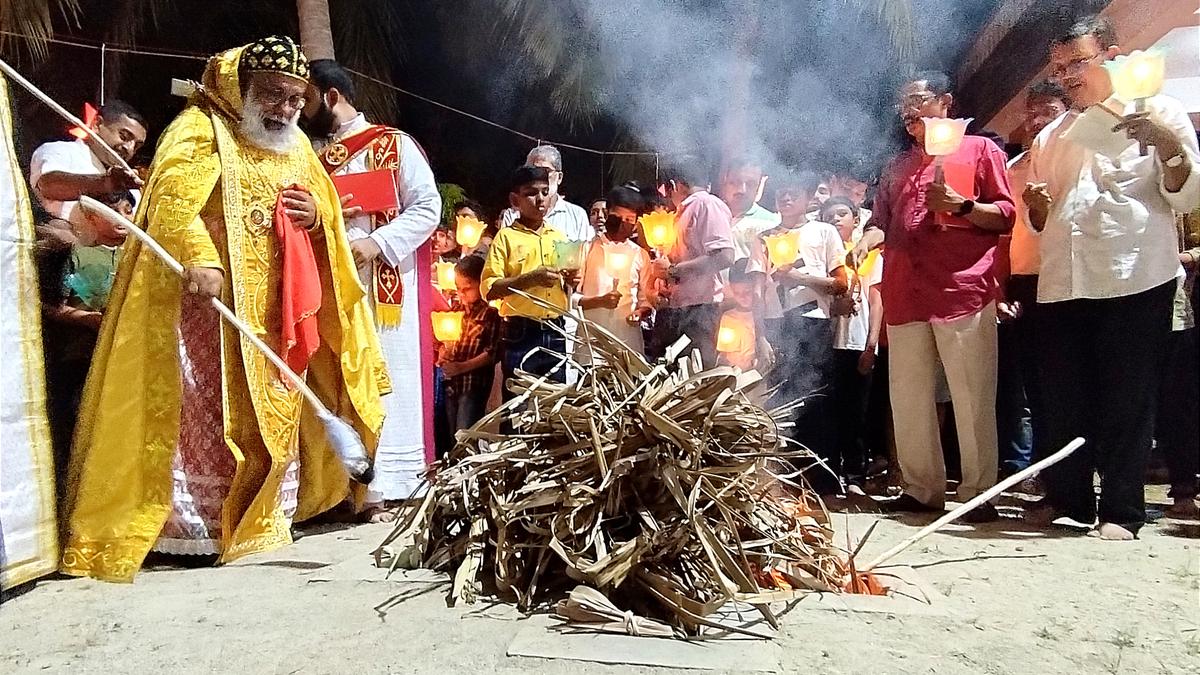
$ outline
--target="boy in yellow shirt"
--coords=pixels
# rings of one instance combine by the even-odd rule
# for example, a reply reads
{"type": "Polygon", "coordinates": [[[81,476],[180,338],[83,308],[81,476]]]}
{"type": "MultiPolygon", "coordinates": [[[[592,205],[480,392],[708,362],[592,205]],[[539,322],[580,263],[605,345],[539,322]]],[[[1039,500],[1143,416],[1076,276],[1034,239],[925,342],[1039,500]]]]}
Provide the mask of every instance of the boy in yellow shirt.
{"type": "MultiPolygon", "coordinates": [[[[512,179],[509,200],[519,216],[512,226],[501,229],[491,243],[482,277],[482,291],[489,301],[501,300],[501,365],[506,382],[517,368],[538,375],[545,375],[553,371],[552,380],[565,382],[566,367],[555,369],[560,360],[556,355],[567,353],[561,313],[569,306],[565,277],[575,271],[560,269],[556,244],[568,241],[567,237],[544,221],[550,194],[549,171],[541,167],[523,166],[516,171],[512,179]],[[514,293],[514,289],[532,295],[561,309],[556,311],[548,310],[514,293]]],[[[505,388],[505,401],[514,395],[505,388]]]]}

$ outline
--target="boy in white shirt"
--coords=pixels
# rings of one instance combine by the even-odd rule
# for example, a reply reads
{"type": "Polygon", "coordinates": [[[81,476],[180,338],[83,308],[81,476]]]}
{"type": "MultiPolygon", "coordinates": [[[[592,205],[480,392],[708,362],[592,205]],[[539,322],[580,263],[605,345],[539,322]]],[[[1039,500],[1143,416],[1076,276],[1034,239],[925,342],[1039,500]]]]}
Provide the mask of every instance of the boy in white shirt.
{"type": "MultiPolygon", "coordinates": [[[[805,209],[815,192],[818,182],[814,175],[784,179],[776,191],[777,208],[781,217],[781,225],[764,233],[763,238],[794,232],[798,239],[797,257],[793,262],[775,267],[770,275],[777,285],[783,312],[782,331],[775,349],[778,365],[776,369],[783,381],[779,396],[785,402],[804,399],[806,404],[797,411],[792,437],[814,452],[835,470],[840,463],[835,456],[829,402],[833,381],[833,326],[830,309],[832,299],[848,290],[847,275],[844,265],[845,249],[838,231],[830,224],[805,218],[805,209]]],[[[842,494],[840,483],[830,472],[815,468],[805,474],[813,488],[821,495],[842,494]]]]}
{"type": "MultiPolygon", "coordinates": [[[[882,328],[883,309],[882,298],[878,285],[882,280],[883,261],[881,252],[874,252],[850,275],[848,292],[835,298],[831,310],[834,317],[834,409],[836,446],[841,468],[835,467],[846,486],[848,495],[858,499],[863,506],[873,506],[863,489],[866,477],[867,451],[866,447],[867,411],[876,351],[882,328]]],[[[823,203],[820,220],[834,225],[847,248],[852,248],[862,235],[859,209],[850,198],[835,196],[823,203]]]]}

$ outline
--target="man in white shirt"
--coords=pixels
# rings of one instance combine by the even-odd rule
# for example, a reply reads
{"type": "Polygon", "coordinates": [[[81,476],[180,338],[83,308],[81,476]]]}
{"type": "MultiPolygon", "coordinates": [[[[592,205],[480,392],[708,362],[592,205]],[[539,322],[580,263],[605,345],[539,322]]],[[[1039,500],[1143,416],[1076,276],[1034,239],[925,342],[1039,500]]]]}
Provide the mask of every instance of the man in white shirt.
{"type": "MultiPolygon", "coordinates": [[[[62,243],[69,246],[72,240],[67,223],[79,228],[84,222],[75,213],[75,205],[81,196],[101,196],[132,189],[135,201],[141,198],[136,189],[143,184],[137,174],[109,164],[93,148],[95,142],[89,138],[83,140],[50,142],[42,145],[32,154],[30,169],[30,185],[41,204],[52,218],[63,221],[55,228],[62,243]]],[[[114,100],[101,107],[91,128],[128,163],[144,145],[147,135],[145,118],[124,101],[114,100]]]]}
{"type": "MultiPolygon", "coordinates": [[[[720,196],[732,212],[735,249],[735,260],[755,257],[758,238],[762,233],[779,225],[780,216],[757,203],[764,180],[764,171],[760,165],[747,159],[736,159],[728,164],[723,174],[720,189],[720,196]]],[[[765,267],[755,267],[760,261],[754,260],[747,269],[748,272],[765,271],[765,267]]]]}
{"type": "MultiPolygon", "coordinates": [[[[563,233],[572,241],[588,242],[596,238],[596,230],[591,224],[588,214],[583,208],[567,201],[558,191],[564,176],[561,153],[556,147],[549,145],[539,145],[529,152],[526,159],[526,165],[545,168],[550,171],[551,203],[543,221],[563,233]]],[[[509,207],[502,212],[500,218],[500,227],[510,227],[519,215],[516,209],[509,207]]]]}
{"type": "MultiPolygon", "coordinates": [[[[1001,284],[1003,301],[999,303],[998,354],[997,416],[1001,471],[1007,475],[1023,469],[1040,456],[1046,436],[1036,359],[1040,343],[1036,336],[1037,285],[1040,260],[1040,240],[1028,223],[1026,211],[1018,191],[1014,196],[1016,220],[1011,236],[1002,238],[1000,247],[1008,250],[1008,269],[998,268],[998,280],[1001,284]]],[[[1033,84],[1026,92],[1024,118],[1020,133],[1027,147],[1042,129],[1067,111],[1069,103],[1066,93],[1057,82],[1046,80],[1033,84]]],[[[1008,163],[1009,180],[1015,191],[1022,190],[1029,179],[1030,155],[1026,150],[1008,163]]]]}
{"type": "Polygon", "coordinates": [[[1182,104],[1166,96],[1149,97],[1142,106],[1117,100],[1103,63],[1121,53],[1109,21],[1093,17],[1081,21],[1051,45],[1051,69],[1072,100],[1073,111],[1045,127],[1031,147],[1031,177],[1024,194],[1032,229],[1041,232],[1041,259],[1038,286],[1041,356],[1046,400],[1055,402],[1056,410],[1047,420],[1049,451],[1079,435],[1088,441],[1080,450],[1045,474],[1046,500],[1028,515],[1031,522],[1044,523],[1063,515],[1088,524],[1099,518],[1094,534],[1104,539],[1131,540],[1145,521],[1143,473],[1152,438],[1156,395],[1162,377],[1163,357],[1168,341],[1177,276],[1181,275],[1173,210],[1189,211],[1200,199],[1197,138],[1182,104]],[[1089,149],[1069,138],[1069,129],[1088,107],[1102,104],[1125,116],[1112,130],[1131,139],[1115,158],[1089,149]],[[1102,476],[1098,512],[1092,482],[1094,471],[1102,476]]]}

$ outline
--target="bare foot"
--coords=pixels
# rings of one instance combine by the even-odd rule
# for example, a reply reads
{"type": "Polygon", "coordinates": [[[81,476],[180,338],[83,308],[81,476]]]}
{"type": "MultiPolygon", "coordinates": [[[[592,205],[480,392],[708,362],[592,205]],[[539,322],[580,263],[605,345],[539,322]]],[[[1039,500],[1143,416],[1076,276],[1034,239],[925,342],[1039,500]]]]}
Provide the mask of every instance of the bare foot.
{"type": "Polygon", "coordinates": [[[1135,535],[1130,531],[1123,527],[1112,523],[1101,523],[1094,529],[1088,532],[1088,536],[1095,537],[1102,540],[1113,541],[1131,541],[1135,539],[1135,535]]]}
{"type": "Polygon", "coordinates": [[[1164,511],[1165,516],[1173,519],[1190,520],[1200,520],[1200,508],[1197,504],[1194,497],[1180,497],[1174,499],[1174,503],[1164,511]]]}

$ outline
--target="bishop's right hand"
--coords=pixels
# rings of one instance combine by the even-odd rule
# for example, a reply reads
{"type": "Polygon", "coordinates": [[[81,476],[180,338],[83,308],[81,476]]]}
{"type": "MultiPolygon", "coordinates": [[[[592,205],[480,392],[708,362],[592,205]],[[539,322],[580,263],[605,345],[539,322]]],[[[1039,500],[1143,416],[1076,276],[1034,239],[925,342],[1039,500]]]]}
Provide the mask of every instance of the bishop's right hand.
{"type": "Polygon", "coordinates": [[[213,268],[201,267],[189,267],[184,270],[184,287],[187,292],[206,298],[218,298],[222,291],[224,274],[222,270],[213,268]]]}

